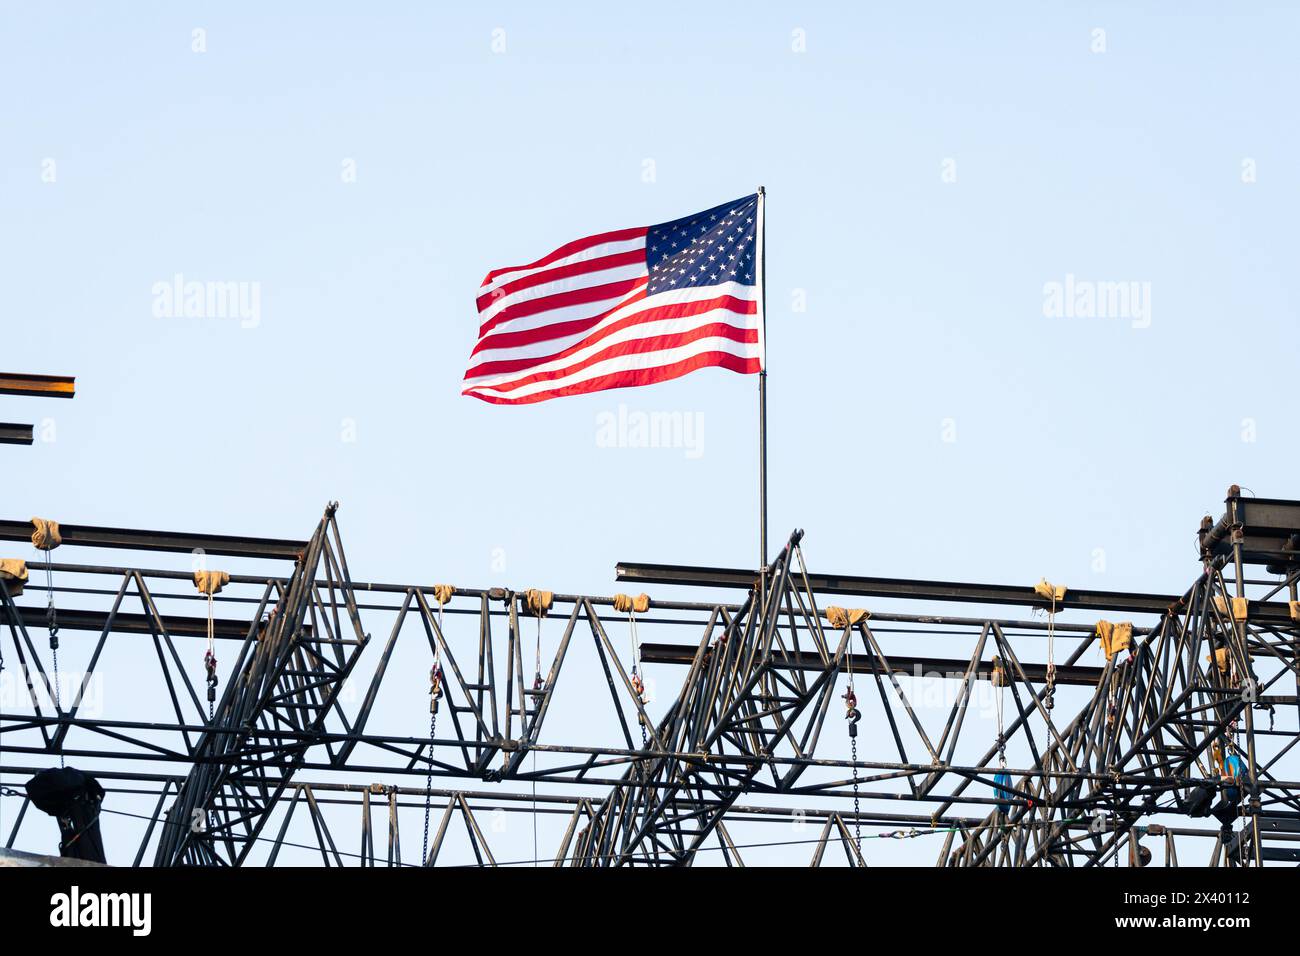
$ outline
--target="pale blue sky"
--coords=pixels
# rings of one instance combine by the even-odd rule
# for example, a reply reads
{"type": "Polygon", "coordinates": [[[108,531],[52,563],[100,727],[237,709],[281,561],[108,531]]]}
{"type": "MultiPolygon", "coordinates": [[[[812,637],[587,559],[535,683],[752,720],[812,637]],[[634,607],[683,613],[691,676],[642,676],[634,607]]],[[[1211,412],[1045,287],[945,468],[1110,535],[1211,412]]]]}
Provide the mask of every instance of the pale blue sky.
{"type": "Polygon", "coordinates": [[[1081,587],[1180,592],[1196,573],[1193,531],[1234,480],[1267,497],[1296,494],[1290,377],[1300,353],[1295,332],[1297,11],[1285,4],[1123,3],[907,4],[486,4],[458,9],[421,4],[39,4],[4,2],[0,33],[0,266],[6,300],[0,368],[77,375],[79,396],[70,404],[1,399],[3,421],[55,420],[57,440],[5,451],[5,516],[47,515],[71,523],[302,537],[333,498],[357,577],[611,593],[616,560],[748,565],[756,555],[755,380],[711,369],[670,384],[500,409],[458,395],[476,326],[474,291],[488,268],[528,261],[581,234],[672,219],[766,186],[772,538],[800,525],[814,568],[864,574],[1031,584],[1042,575],[1081,587]],[[179,272],[189,279],[260,282],[261,322],[154,318],[150,288],[179,272]],[[1150,283],[1152,321],[1044,317],[1043,287],[1066,278],[1150,283]],[[701,414],[704,452],[598,447],[597,416],[619,408],[701,414]],[[206,30],[206,53],[191,52],[193,29],[206,30]]]}

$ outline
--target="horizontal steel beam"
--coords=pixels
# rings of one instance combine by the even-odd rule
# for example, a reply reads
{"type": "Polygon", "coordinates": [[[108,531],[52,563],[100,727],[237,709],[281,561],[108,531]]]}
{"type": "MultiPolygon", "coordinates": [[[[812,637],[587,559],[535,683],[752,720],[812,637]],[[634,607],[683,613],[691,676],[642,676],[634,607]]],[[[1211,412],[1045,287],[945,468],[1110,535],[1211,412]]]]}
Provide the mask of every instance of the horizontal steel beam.
{"type": "MultiPolygon", "coordinates": [[[[109,622],[109,615],[103,612],[78,609],[58,609],[56,622],[61,630],[82,630],[102,633],[109,622]]],[[[206,637],[208,625],[207,617],[176,616],[168,614],[162,619],[168,633],[174,636],[206,637]]],[[[119,612],[112,616],[111,633],[149,634],[155,631],[152,617],[141,613],[119,612]]],[[[251,622],[225,619],[214,619],[214,637],[218,639],[245,639],[249,633],[251,622]]],[[[46,607],[18,606],[21,622],[26,628],[44,628],[47,623],[47,611],[46,607]]],[[[0,629],[8,623],[7,616],[0,612],[0,629]]]]}
{"type": "Polygon", "coordinates": [[[33,426],[28,424],[4,423],[0,422],[0,444],[10,444],[29,445],[33,444],[33,426]]]}
{"type": "Polygon", "coordinates": [[[75,378],[71,376],[43,375],[0,372],[0,394],[11,395],[71,398],[75,396],[75,378]]]}
{"type": "MultiPolygon", "coordinates": [[[[305,541],[237,536],[150,531],[60,524],[63,544],[102,548],[183,553],[200,551],[213,555],[296,560],[306,545],[305,541]]],[[[0,540],[22,541],[30,539],[34,529],[31,521],[0,520],[0,540]]]]}
{"type": "MultiPolygon", "coordinates": [[[[825,594],[1047,608],[1048,603],[1029,586],[992,585],[844,575],[808,574],[809,584],[814,592],[825,594]]],[[[616,577],[619,582],[720,588],[751,589],[757,584],[755,571],[678,565],[620,562],[616,567],[616,577]]],[[[1163,614],[1171,608],[1180,609],[1183,600],[1181,596],[1092,590],[1069,588],[1056,610],[1163,614]]],[[[1290,621],[1289,606],[1283,603],[1250,602],[1250,618],[1280,622],[1290,621]]]]}
{"type": "MultiPolygon", "coordinates": [[[[891,671],[896,675],[963,679],[970,662],[962,659],[892,655],[888,656],[891,671]]],[[[691,664],[698,646],[685,644],[643,643],[641,647],[641,661],[647,664],[691,664]]],[[[1103,668],[1071,665],[1057,665],[1056,684],[1097,687],[1103,673],[1103,668]]],[[[870,675],[877,670],[881,673],[888,673],[880,658],[873,654],[850,654],[852,670],[860,676],[870,675]]],[[[791,666],[802,670],[822,672],[826,666],[817,654],[810,652],[791,653],[791,666]]],[[[1021,662],[1025,677],[1032,682],[1046,682],[1046,665],[1021,662]]],[[[992,663],[981,661],[977,666],[976,679],[991,680],[992,663]]],[[[782,655],[775,655],[778,667],[782,666],[782,655]]]]}
{"type": "MultiPolygon", "coordinates": [[[[817,593],[1002,605],[1045,607],[1047,602],[1029,586],[994,585],[828,574],[808,574],[810,586],[817,593]]],[[[620,563],[616,566],[617,581],[726,588],[752,588],[756,580],[755,572],[746,570],[658,564],[620,563]]],[[[1081,609],[1160,613],[1182,601],[1179,596],[1069,589],[1057,609],[1081,609]]]]}

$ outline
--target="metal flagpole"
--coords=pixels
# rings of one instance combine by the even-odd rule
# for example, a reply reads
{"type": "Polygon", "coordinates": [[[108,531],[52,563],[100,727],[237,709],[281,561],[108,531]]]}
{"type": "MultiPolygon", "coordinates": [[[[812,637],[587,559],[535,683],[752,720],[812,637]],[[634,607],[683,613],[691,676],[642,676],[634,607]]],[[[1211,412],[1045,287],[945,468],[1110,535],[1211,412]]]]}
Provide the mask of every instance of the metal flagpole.
{"type": "Polygon", "coordinates": [[[766,608],[766,580],[763,571],[766,567],[768,555],[767,536],[767,461],[766,438],[766,379],[767,371],[765,337],[765,260],[764,217],[765,188],[759,185],[757,193],[757,244],[756,255],[758,292],[758,336],[760,365],[758,389],[759,393],[759,487],[760,509],[760,607],[766,608]]]}

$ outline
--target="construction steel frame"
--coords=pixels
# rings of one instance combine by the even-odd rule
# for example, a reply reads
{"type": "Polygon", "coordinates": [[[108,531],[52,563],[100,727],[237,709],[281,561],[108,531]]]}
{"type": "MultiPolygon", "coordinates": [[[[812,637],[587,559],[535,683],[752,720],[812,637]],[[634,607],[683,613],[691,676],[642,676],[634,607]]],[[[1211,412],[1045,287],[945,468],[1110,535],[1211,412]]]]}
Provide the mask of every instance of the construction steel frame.
{"type": "MultiPolygon", "coordinates": [[[[58,606],[53,622],[34,579],[23,599],[0,579],[0,651],[20,699],[6,698],[0,717],[0,771],[9,785],[57,759],[87,763],[112,796],[122,792],[154,799],[133,862],[160,866],[276,864],[283,848],[308,846],[327,865],[432,865],[447,862],[448,835],[461,828],[477,865],[502,864],[480,819],[485,809],[567,817],[563,837],[543,855],[557,866],[690,865],[706,850],[728,865],[744,865],[749,845],[736,831],[763,823],[813,823],[812,836],[771,843],[803,844],[815,866],[836,858],[864,866],[873,851],[859,833],[889,826],[898,837],[934,834],[938,865],[1083,866],[1146,862],[1154,846],[1166,864],[1252,865],[1300,861],[1300,780],[1286,778],[1285,761],[1299,738],[1300,501],[1246,498],[1233,486],[1221,520],[1201,522],[1199,573],[1181,596],[1049,589],[809,574],[797,530],[762,572],[656,565],[619,564],[620,582],[743,592],[739,602],[659,599],[635,619],[641,628],[689,638],[641,642],[640,671],[682,675],[662,702],[645,702],[620,636],[629,621],[612,596],[555,594],[547,613],[546,660],[529,674],[529,656],[541,659],[543,617],[522,590],[461,588],[356,582],[349,573],[333,504],[307,540],[291,541],[64,526],[64,546],[293,561],[290,574],[235,574],[208,614],[177,613],[203,596],[168,590],[189,581],[188,571],[53,561],[47,566],[58,606]],[[402,736],[370,730],[377,704],[393,685],[394,652],[412,645],[441,668],[437,732],[402,736]],[[159,668],[131,689],[164,709],[149,721],[86,713],[83,700],[106,649],[120,641],[150,642],[159,668]],[[238,649],[210,718],[185,640],[209,635],[223,647],[238,649]],[[91,641],[74,693],[63,692],[44,661],[51,622],[62,639],[91,641]],[[566,739],[547,719],[565,695],[596,714],[606,734],[566,739]],[[1136,615],[1131,645],[1108,656],[1097,650],[1096,620],[1102,616],[1136,615]],[[402,822],[425,811],[435,824],[419,855],[401,853],[402,822]],[[362,820],[358,852],[340,850],[338,805],[353,805],[362,820]],[[861,695],[857,757],[846,754],[845,689],[861,695]],[[867,615],[825,605],[835,594],[891,602],[867,615]],[[597,664],[598,683],[568,679],[578,648],[597,664]],[[1000,737],[984,711],[993,698],[1006,717],[1000,737]],[[934,613],[948,604],[980,605],[974,615],[934,613]],[[942,688],[942,705],[917,702],[932,686],[942,688]],[[1229,757],[1239,760],[1239,776],[1223,776],[1229,757]]],[[[29,805],[11,790],[2,837],[10,848],[26,834],[29,805]]],[[[25,540],[31,524],[0,520],[0,540],[25,540]]]]}

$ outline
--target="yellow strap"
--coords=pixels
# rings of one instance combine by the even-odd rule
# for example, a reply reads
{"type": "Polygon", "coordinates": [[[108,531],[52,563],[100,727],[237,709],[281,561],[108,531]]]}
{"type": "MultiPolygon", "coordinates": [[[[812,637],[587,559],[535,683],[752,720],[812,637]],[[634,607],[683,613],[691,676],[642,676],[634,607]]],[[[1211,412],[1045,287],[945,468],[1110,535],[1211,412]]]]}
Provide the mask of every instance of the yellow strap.
{"type": "Polygon", "coordinates": [[[1223,595],[1217,593],[1214,597],[1214,606],[1221,615],[1228,616],[1231,612],[1231,617],[1236,621],[1246,621],[1248,612],[1248,600],[1244,597],[1232,597],[1229,611],[1229,603],[1223,595]]]}
{"type": "Polygon", "coordinates": [[[1132,632],[1133,626],[1131,622],[1119,622],[1114,625],[1111,654],[1124,650],[1129,650],[1132,645],[1132,632]]]}
{"type": "Polygon", "coordinates": [[[824,610],[828,621],[834,628],[841,629],[858,623],[869,618],[870,614],[866,609],[858,608],[844,608],[837,606],[829,606],[824,610]]]}
{"type": "Polygon", "coordinates": [[[628,594],[618,593],[613,596],[613,608],[620,613],[644,613],[649,609],[650,599],[647,594],[642,593],[634,597],[628,594]]]}
{"type": "Polygon", "coordinates": [[[1033,587],[1034,592],[1049,601],[1054,601],[1059,604],[1064,599],[1067,589],[1064,585],[1056,585],[1049,582],[1044,578],[1033,587]]]}
{"type": "Polygon", "coordinates": [[[199,593],[211,596],[219,593],[230,582],[230,576],[228,572],[199,570],[194,572],[193,577],[194,583],[199,593]]]}
{"type": "Polygon", "coordinates": [[[0,558],[0,578],[7,580],[16,580],[24,582],[28,581],[28,572],[27,565],[25,560],[9,558],[0,558]]]}
{"type": "Polygon", "coordinates": [[[991,681],[994,687],[1004,687],[1009,685],[1009,681],[1002,661],[1000,657],[995,655],[992,659],[992,664],[991,681]]]}
{"type": "Polygon", "coordinates": [[[1131,622],[1112,623],[1105,620],[1099,620],[1095,627],[1095,634],[1107,659],[1111,659],[1120,651],[1130,649],[1132,644],[1132,626],[1131,622]]]}
{"type": "Polygon", "coordinates": [[[34,527],[31,539],[34,546],[39,550],[48,552],[59,546],[62,542],[59,526],[57,522],[41,518],[33,517],[31,521],[34,527]]]}
{"type": "Polygon", "coordinates": [[[6,587],[10,597],[17,597],[21,595],[28,580],[28,571],[25,559],[0,558],[0,579],[7,581],[6,587]]]}
{"type": "Polygon", "coordinates": [[[446,605],[450,600],[455,592],[454,586],[447,584],[437,584],[432,588],[435,599],[440,606],[446,605]]]}
{"type": "Polygon", "coordinates": [[[530,612],[540,617],[545,616],[551,608],[553,600],[553,592],[539,589],[528,589],[525,594],[526,606],[530,612]]]}
{"type": "Polygon", "coordinates": [[[1114,624],[1106,620],[1099,620],[1096,624],[1094,630],[1094,634],[1100,645],[1104,653],[1108,659],[1112,656],[1111,645],[1114,624]]]}

